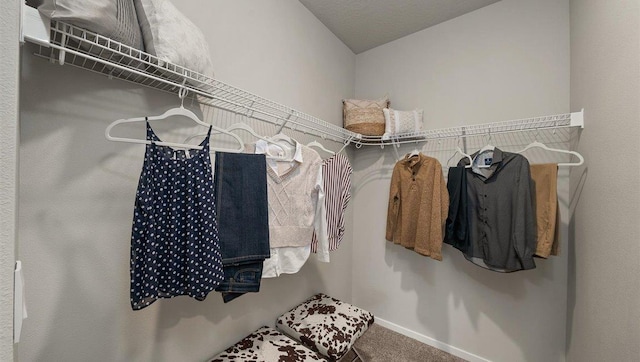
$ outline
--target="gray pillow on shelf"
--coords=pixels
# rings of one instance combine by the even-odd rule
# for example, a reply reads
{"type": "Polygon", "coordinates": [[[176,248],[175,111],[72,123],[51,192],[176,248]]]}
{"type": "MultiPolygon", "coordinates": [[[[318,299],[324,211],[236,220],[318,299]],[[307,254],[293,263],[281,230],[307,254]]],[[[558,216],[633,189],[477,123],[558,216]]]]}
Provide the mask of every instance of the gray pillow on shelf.
{"type": "MultiPolygon", "coordinates": [[[[179,65],[213,79],[213,67],[207,42],[203,34],[198,27],[189,20],[186,16],[179,12],[169,0],[134,0],[135,5],[147,52],[158,57],[160,61],[179,65]]],[[[160,66],[165,66],[161,63],[160,66]]]]}

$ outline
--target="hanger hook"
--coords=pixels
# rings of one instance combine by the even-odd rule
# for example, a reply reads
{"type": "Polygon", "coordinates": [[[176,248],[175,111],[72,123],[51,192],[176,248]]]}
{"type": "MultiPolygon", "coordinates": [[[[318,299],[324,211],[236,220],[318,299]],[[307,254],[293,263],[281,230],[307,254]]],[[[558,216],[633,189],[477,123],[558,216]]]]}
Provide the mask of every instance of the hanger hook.
{"type": "Polygon", "coordinates": [[[355,137],[351,136],[345,140],[343,145],[338,152],[335,153],[341,153],[351,142],[354,138],[355,137]]]}
{"type": "Polygon", "coordinates": [[[179,90],[178,93],[178,97],[180,98],[182,108],[184,105],[184,100],[186,97],[189,91],[188,90],[185,86],[186,82],[186,78],[185,78],[182,83],[182,85],[179,90]]]}

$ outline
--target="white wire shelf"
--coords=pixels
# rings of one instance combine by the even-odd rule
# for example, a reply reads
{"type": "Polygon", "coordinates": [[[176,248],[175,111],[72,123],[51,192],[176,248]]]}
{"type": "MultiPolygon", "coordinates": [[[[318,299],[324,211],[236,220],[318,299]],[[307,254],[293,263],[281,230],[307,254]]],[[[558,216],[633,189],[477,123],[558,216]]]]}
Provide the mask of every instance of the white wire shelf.
{"type": "Polygon", "coordinates": [[[184,67],[166,62],[154,56],[108,38],[75,26],[61,22],[52,22],[50,28],[48,19],[40,17],[36,10],[25,6],[23,20],[23,39],[40,45],[35,55],[63,65],[69,65],[107,76],[167,92],[176,93],[182,88],[186,88],[192,98],[201,104],[277,125],[280,130],[285,128],[310,134],[337,142],[355,144],[358,148],[364,145],[394,145],[438,139],[459,138],[505,133],[537,130],[567,128],[583,129],[583,112],[539,117],[492,123],[445,128],[397,135],[386,139],[376,136],[369,136],[358,134],[276,102],[272,101],[184,67]]]}
{"type": "Polygon", "coordinates": [[[81,68],[113,78],[123,80],[167,92],[177,93],[180,88],[186,88],[190,95],[200,103],[291,129],[342,142],[358,139],[359,135],[350,131],[289,107],[180,66],[163,61],[156,57],[105,37],[75,26],[61,22],[52,22],[49,43],[44,45],[42,39],[35,40],[29,37],[28,33],[24,34],[24,39],[41,45],[35,55],[63,65],[69,65],[81,68]]]}
{"type": "Polygon", "coordinates": [[[393,145],[432,140],[439,140],[455,138],[464,138],[478,136],[488,136],[507,133],[518,132],[543,130],[572,129],[582,129],[584,126],[584,110],[577,112],[528,118],[498,122],[453,127],[438,129],[427,130],[418,132],[398,134],[391,137],[385,138],[381,136],[364,136],[356,143],[366,145],[393,145]]]}

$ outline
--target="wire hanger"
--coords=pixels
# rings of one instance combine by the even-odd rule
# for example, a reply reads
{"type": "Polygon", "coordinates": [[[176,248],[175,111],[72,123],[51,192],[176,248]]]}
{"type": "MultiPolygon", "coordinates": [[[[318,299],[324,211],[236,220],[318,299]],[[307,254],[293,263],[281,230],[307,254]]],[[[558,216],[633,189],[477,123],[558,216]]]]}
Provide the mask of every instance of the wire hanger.
{"type": "Polygon", "coordinates": [[[192,120],[198,124],[224,134],[231,136],[239,143],[239,149],[224,149],[211,147],[210,149],[216,151],[221,151],[233,153],[240,153],[244,151],[244,143],[241,138],[235,134],[218,127],[209,124],[200,120],[196,114],[184,107],[184,99],[189,91],[183,87],[179,90],[178,95],[181,101],[180,107],[176,107],[169,109],[162,114],[155,116],[137,117],[117,120],[108,125],[105,131],[105,138],[110,141],[143,144],[153,144],[184,149],[194,149],[201,150],[203,147],[199,145],[194,145],[185,143],[167,142],[163,141],[155,142],[148,140],[120,137],[115,137],[111,135],[111,130],[117,125],[125,123],[145,122],[149,121],[162,120],[175,116],[183,116],[192,120]]]}
{"type": "Polygon", "coordinates": [[[469,164],[464,167],[467,168],[471,168],[473,163],[473,160],[470,155],[465,153],[460,147],[460,138],[458,138],[456,146],[456,149],[449,159],[447,161],[446,165],[448,165],[455,156],[456,154],[460,154],[461,155],[469,160],[469,164]]]}
{"type": "Polygon", "coordinates": [[[558,149],[549,147],[543,143],[537,141],[538,131],[536,130],[534,141],[528,145],[523,149],[516,153],[522,153],[532,148],[540,148],[548,151],[576,156],[578,158],[578,162],[558,163],[557,166],[565,166],[570,167],[579,166],[584,163],[584,157],[579,153],[575,151],[566,150],[562,149],[558,149]]]}

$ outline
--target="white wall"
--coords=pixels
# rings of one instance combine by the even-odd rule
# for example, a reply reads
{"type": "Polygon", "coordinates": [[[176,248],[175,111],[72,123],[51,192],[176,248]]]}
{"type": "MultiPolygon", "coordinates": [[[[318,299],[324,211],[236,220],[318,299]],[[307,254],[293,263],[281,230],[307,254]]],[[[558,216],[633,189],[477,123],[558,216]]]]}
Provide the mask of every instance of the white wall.
{"type": "Polygon", "coordinates": [[[640,247],[639,238],[640,192],[638,188],[639,169],[638,148],[640,137],[640,3],[636,0],[617,1],[571,0],[571,108],[585,107],[588,124],[580,143],[579,150],[589,162],[588,172],[576,178],[575,182],[584,184],[575,217],[575,241],[569,253],[573,257],[570,263],[568,357],[569,361],[640,361],[640,247]]]}
{"type": "MultiPolygon", "coordinates": [[[[354,230],[353,301],[382,319],[394,323],[426,337],[449,345],[479,357],[495,361],[563,361],[565,352],[568,210],[569,199],[568,176],[564,173],[559,182],[563,218],[561,256],[537,261],[537,270],[502,275],[468,263],[458,251],[447,245],[443,246],[443,262],[437,262],[385,241],[384,235],[390,174],[397,157],[394,151],[376,147],[356,153],[354,162],[356,191],[354,201],[354,230]]],[[[356,97],[368,98],[389,94],[392,106],[398,109],[424,108],[427,129],[569,112],[569,4],[567,0],[504,0],[489,6],[358,55],[356,59],[356,97]]],[[[514,134],[493,137],[492,143],[507,150],[521,148],[534,137],[530,134],[514,134]]],[[[424,148],[426,154],[436,157],[444,164],[452,153],[456,142],[429,142],[424,148]]],[[[487,139],[469,139],[469,150],[474,151],[485,143],[487,139]]],[[[529,159],[534,163],[548,160],[536,156],[529,159]]],[[[551,139],[559,135],[541,133],[540,137],[551,139]]],[[[399,151],[400,156],[414,147],[408,145],[399,151]]]]}
{"type": "MultiPolygon", "coordinates": [[[[314,292],[323,291],[371,310],[376,316],[478,356],[497,361],[564,361],[565,345],[570,361],[639,360],[639,345],[638,222],[637,160],[639,80],[638,1],[571,0],[571,110],[587,108],[587,126],[579,148],[589,163],[588,174],[581,168],[572,173],[572,179],[588,176],[580,193],[570,192],[566,173],[559,181],[563,219],[561,257],[539,262],[536,270],[505,275],[486,271],[469,264],[453,249],[444,245],[444,262],[433,261],[383,241],[389,176],[397,157],[393,150],[375,148],[353,151],[355,195],[350,208],[346,241],[328,265],[311,262],[300,274],[264,282],[261,293],[243,297],[225,306],[216,294],[201,303],[184,298],[159,302],[143,311],[131,312],[128,297],[128,270],[130,219],[143,149],[138,146],[108,143],[102,135],[107,123],[121,117],[156,113],[176,103],[173,97],[67,67],[60,67],[32,57],[33,46],[24,50],[22,63],[19,227],[20,257],[25,264],[30,312],[19,348],[19,360],[203,360],[262,324],[272,324],[277,315],[314,292]],[[568,206],[579,204],[574,218],[568,206]],[[568,229],[569,219],[576,228],[575,236],[568,229]]],[[[569,111],[569,0],[507,0],[355,56],[297,2],[281,0],[261,1],[190,1],[175,2],[208,35],[217,78],[341,125],[340,98],[355,95],[374,98],[388,92],[396,109],[424,107],[427,129],[569,111]]],[[[10,324],[11,276],[4,271],[0,285],[3,325],[10,324]]],[[[455,144],[433,142],[423,148],[445,163],[455,144]]],[[[0,14],[1,41],[13,42],[6,29],[15,30],[14,16],[5,11],[0,14]]],[[[493,143],[508,149],[529,141],[530,135],[495,137],[493,143]]],[[[11,360],[10,328],[1,328],[0,360],[11,360]]],[[[1,255],[12,259],[13,241],[2,224],[1,255]]],[[[16,163],[7,157],[11,145],[3,141],[2,180],[13,178],[4,166],[16,163]]],[[[16,139],[8,126],[3,102],[1,136],[16,139]]],[[[12,205],[3,203],[2,222],[11,222],[12,205]]],[[[18,86],[3,74],[2,88],[18,86]]],[[[0,264],[8,271],[14,262],[3,260],[0,264]]],[[[485,140],[470,140],[470,150],[485,140]]],[[[12,57],[2,55],[3,70],[12,57]]],[[[2,186],[0,197],[13,193],[2,186]]],[[[539,135],[557,141],[553,134],[539,135]]]]}
{"type": "Polygon", "coordinates": [[[0,241],[0,327],[0,361],[8,361],[14,358],[13,342],[13,274],[15,259],[17,191],[18,119],[19,61],[19,46],[18,42],[19,30],[19,1],[8,1],[3,4],[0,14],[0,48],[2,52],[0,59],[0,111],[0,241]]]}
{"type": "MultiPolygon", "coordinates": [[[[178,102],[176,97],[69,67],[61,67],[31,56],[32,46],[23,52],[21,87],[20,201],[19,226],[20,257],[25,267],[29,315],[18,350],[20,361],[197,361],[206,359],[261,325],[272,325],[278,315],[316,292],[323,291],[347,301],[351,300],[351,243],[348,238],[327,265],[310,261],[299,274],[262,282],[261,293],[246,295],[225,305],[215,292],[201,303],[185,297],[160,301],[141,311],[131,312],[129,301],[129,244],[134,197],[144,150],[144,146],[107,142],[103,137],[105,126],[117,118],[160,113],[178,102]]],[[[175,2],[204,32],[210,42],[217,78],[337,124],[341,123],[341,98],[353,96],[355,55],[298,2],[282,0],[262,1],[189,1],[175,2]]],[[[170,135],[171,123],[162,130],[170,135]]],[[[143,136],[142,128],[131,132],[143,136]]]]}

